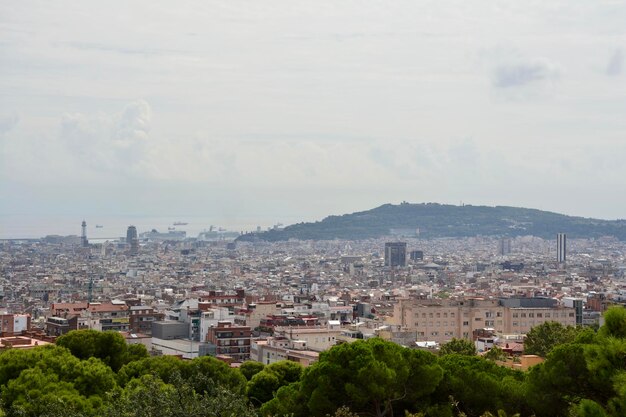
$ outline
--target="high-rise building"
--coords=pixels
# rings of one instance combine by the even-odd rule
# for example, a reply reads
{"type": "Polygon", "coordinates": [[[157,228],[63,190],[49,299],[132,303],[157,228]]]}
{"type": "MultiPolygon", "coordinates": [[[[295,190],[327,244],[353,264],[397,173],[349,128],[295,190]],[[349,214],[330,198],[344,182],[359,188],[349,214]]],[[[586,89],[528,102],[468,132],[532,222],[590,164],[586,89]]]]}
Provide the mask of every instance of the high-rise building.
{"type": "Polygon", "coordinates": [[[85,220],[83,220],[81,224],[81,246],[84,247],[88,247],[89,245],[86,233],[86,227],[87,225],[85,220]]]}
{"type": "Polygon", "coordinates": [[[406,242],[386,242],[385,245],[385,266],[392,267],[402,267],[406,266],[406,250],[407,245],[406,242]]]}
{"type": "Polygon", "coordinates": [[[566,261],[566,234],[564,233],[558,233],[557,236],[557,254],[556,259],[558,263],[565,263],[566,261]]]}
{"type": "Polygon", "coordinates": [[[499,244],[499,249],[498,251],[499,255],[503,256],[507,255],[511,253],[511,239],[505,237],[500,239],[499,244]]]}
{"type": "Polygon", "coordinates": [[[139,248],[137,231],[135,226],[131,225],[132,226],[129,226],[127,230],[126,241],[130,246],[130,254],[135,256],[138,252],[138,246],[139,248]]]}

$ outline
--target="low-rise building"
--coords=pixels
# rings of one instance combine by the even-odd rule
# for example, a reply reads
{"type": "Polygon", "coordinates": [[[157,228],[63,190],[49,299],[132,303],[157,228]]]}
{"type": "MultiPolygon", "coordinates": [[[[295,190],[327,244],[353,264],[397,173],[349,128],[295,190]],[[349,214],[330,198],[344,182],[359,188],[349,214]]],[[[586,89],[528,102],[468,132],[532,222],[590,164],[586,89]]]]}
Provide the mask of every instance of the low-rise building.
{"type": "Polygon", "coordinates": [[[285,337],[271,337],[261,340],[254,340],[252,343],[250,359],[267,365],[273,363],[284,360],[289,360],[300,364],[305,367],[309,366],[318,360],[319,356],[319,352],[307,349],[306,342],[301,340],[290,340],[285,337]]]}

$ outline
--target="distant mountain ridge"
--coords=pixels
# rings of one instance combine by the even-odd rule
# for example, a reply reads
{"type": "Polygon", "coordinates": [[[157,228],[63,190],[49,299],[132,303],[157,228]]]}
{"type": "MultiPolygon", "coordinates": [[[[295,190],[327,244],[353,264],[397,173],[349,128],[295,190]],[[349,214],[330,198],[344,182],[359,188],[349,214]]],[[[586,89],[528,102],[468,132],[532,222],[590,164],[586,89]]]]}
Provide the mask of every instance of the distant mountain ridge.
{"type": "Polygon", "coordinates": [[[410,230],[419,229],[420,238],[465,237],[480,235],[515,236],[531,235],[544,238],[554,238],[556,233],[563,232],[572,238],[595,238],[603,236],[613,236],[622,241],[626,241],[626,220],[605,220],[570,216],[541,210],[503,206],[446,205],[435,203],[402,203],[397,205],[387,204],[370,210],[349,214],[328,216],[321,221],[295,224],[281,229],[246,234],[239,237],[238,241],[282,241],[291,239],[306,240],[327,240],[338,239],[355,240],[390,236],[393,229],[410,230]]]}

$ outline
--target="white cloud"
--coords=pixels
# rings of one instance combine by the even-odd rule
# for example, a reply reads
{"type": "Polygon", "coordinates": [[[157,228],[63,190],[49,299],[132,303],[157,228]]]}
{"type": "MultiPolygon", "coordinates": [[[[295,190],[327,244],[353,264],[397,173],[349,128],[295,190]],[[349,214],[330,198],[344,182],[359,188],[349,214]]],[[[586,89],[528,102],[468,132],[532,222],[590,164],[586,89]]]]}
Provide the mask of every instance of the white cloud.
{"type": "Polygon", "coordinates": [[[143,100],[138,100],[128,104],[121,114],[108,114],[101,112],[95,114],[67,113],[62,116],[59,138],[68,155],[72,156],[77,166],[82,166],[84,170],[92,170],[106,173],[107,175],[121,173],[127,175],[136,171],[139,165],[146,155],[151,116],[150,104],[143,100]]]}

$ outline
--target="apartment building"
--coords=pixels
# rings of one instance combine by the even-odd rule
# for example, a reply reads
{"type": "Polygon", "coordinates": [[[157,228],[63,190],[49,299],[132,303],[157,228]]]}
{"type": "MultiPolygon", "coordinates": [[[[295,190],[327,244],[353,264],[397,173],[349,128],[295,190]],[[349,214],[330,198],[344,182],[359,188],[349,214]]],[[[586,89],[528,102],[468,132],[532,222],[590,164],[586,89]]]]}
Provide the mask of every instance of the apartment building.
{"type": "Polygon", "coordinates": [[[235,319],[235,323],[248,326],[252,329],[256,329],[261,325],[261,321],[267,317],[279,314],[282,308],[274,301],[259,301],[257,302],[248,304],[245,310],[243,309],[237,312],[237,316],[235,319]]]}
{"type": "Polygon", "coordinates": [[[48,335],[60,335],[72,330],[83,329],[91,329],[103,331],[129,331],[130,321],[130,311],[128,306],[122,302],[90,303],[78,302],[80,303],[52,303],[51,308],[52,316],[48,317],[45,326],[48,335]]]}
{"type": "Polygon", "coordinates": [[[251,331],[250,327],[246,326],[239,326],[227,321],[219,321],[215,327],[209,327],[207,335],[207,342],[215,346],[215,351],[216,355],[222,355],[231,357],[240,362],[250,359],[251,331]]]}
{"type": "Polygon", "coordinates": [[[238,306],[243,306],[245,302],[245,291],[242,289],[238,289],[233,293],[226,293],[222,291],[209,291],[208,295],[201,296],[199,300],[200,303],[207,304],[211,306],[222,307],[226,307],[232,310],[238,306]]]}
{"type": "Polygon", "coordinates": [[[491,329],[497,333],[512,334],[525,334],[533,327],[548,321],[557,321],[564,325],[576,325],[575,309],[559,306],[556,300],[547,298],[512,298],[510,299],[465,299],[451,300],[429,299],[401,299],[394,307],[393,317],[388,320],[390,324],[398,325],[409,330],[414,330],[418,341],[433,341],[444,343],[454,338],[471,339],[474,331],[485,329],[491,329]]]}
{"type": "Polygon", "coordinates": [[[153,307],[144,305],[137,305],[135,306],[130,306],[129,313],[129,330],[134,333],[142,333],[148,335],[150,335],[152,331],[152,323],[156,321],[160,321],[164,319],[164,314],[155,311],[153,307]]]}
{"type": "Polygon", "coordinates": [[[89,327],[97,330],[106,331],[129,331],[130,320],[129,307],[124,303],[115,304],[113,303],[90,303],[88,308],[82,312],[83,317],[87,319],[89,327]]]}

